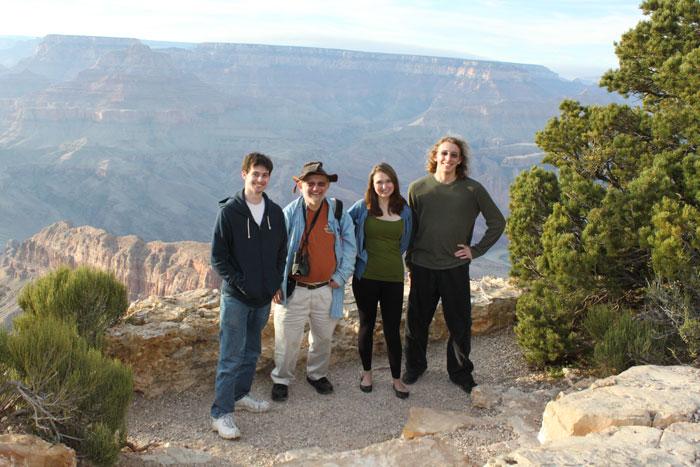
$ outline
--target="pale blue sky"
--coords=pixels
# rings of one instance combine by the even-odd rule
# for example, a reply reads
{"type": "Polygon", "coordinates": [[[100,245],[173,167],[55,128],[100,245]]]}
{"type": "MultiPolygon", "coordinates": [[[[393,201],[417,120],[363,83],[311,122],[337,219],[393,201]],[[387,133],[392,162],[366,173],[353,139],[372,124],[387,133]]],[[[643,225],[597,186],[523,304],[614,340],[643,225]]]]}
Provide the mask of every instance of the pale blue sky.
{"type": "Polygon", "coordinates": [[[49,34],[95,35],[186,42],[237,42],[339,48],[357,50],[435,55],[456,57],[477,56],[494,60],[542,64],[568,78],[581,77],[589,78],[617,65],[613,42],[644,17],[638,7],[640,0],[524,0],[468,0],[263,0],[253,1],[219,0],[11,0],[10,4],[3,5],[0,17],[0,35],[42,36],[49,34]]]}

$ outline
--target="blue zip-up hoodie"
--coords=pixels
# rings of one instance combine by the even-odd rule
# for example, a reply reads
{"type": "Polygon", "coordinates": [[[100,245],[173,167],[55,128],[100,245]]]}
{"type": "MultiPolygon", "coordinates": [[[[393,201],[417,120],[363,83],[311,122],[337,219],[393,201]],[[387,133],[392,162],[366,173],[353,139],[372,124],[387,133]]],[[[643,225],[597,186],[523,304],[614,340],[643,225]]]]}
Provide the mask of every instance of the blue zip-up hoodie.
{"type": "MultiPolygon", "coordinates": [[[[353,274],[356,252],[353,221],[345,210],[343,212],[339,223],[334,214],[335,203],[333,198],[326,198],[329,206],[328,215],[328,224],[335,237],[334,251],[336,260],[336,269],[331,278],[341,287],[332,290],[332,301],[330,313],[331,318],[338,319],[343,317],[344,288],[345,284],[353,274]]],[[[305,221],[303,211],[305,207],[302,196],[286,206],[283,211],[287,228],[288,244],[287,258],[281,287],[283,292],[283,304],[286,304],[287,296],[286,280],[291,270],[294,252],[298,250],[305,227],[305,221]]]]}
{"type": "Polygon", "coordinates": [[[250,306],[259,307],[269,303],[277,290],[282,279],[287,251],[287,236],[282,209],[263,193],[265,208],[260,227],[255,221],[245,201],[244,191],[242,190],[234,195],[219,202],[220,208],[215,225],[212,243],[211,264],[222,279],[222,292],[230,295],[250,306]]]}
{"type": "MultiPolygon", "coordinates": [[[[355,234],[357,249],[357,255],[354,274],[356,278],[361,279],[367,265],[368,256],[364,241],[365,236],[364,227],[369,211],[364,200],[359,200],[349,209],[349,214],[353,220],[355,225],[355,234]]],[[[412,211],[406,202],[401,212],[400,216],[403,221],[403,230],[400,242],[400,251],[402,255],[407,251],[410,242],[412,229],[412,211]]]]}

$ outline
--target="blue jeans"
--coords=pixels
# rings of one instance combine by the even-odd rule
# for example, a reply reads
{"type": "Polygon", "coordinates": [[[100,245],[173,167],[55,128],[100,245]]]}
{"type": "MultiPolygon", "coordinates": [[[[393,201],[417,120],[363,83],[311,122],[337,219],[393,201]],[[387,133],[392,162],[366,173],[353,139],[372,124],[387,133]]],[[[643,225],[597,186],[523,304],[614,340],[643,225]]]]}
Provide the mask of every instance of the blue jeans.
{"type": "Polygon", "coordinates": [[[215,400],[211,408],[211,417],[218,418],[233,411],[235,402],[249,393],[255,372],[257,361],[261,352],[261,333],[268,320],[270,309],[270,303],[256,308],[245,304],[231,296],[222,292],[220,304],[220,347],[215,386],[215,400]]]}

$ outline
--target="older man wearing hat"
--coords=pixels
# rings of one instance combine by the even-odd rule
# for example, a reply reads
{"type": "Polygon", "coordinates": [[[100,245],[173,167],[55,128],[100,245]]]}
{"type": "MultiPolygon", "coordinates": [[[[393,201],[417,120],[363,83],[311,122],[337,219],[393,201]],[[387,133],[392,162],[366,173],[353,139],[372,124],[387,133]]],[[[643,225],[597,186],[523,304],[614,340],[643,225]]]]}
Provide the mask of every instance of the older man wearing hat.
{"type": "Polygon", "coordinates": [[[273,381],[272,396],[273,401],[285,401],[288,396],[288,386],[294,378],[294,372],[306,322],[310,325],[306,378],[319,394],[331,394],[334,388],[328,378],[332,336],[337,323],[343,315],[344,285],[353,274],[356,251],[353,222],[338,200],[326,200],[326,194],[332,182],[337,182],[338,176],[325,171],[321,162],[309,162],[303,165],[301,173],[293,179],[302,196],[283,208],[288,237],[288,253],[281,290],[275,297],[274,319],[275,335],[275,367],[270,375],[273,381]]]}

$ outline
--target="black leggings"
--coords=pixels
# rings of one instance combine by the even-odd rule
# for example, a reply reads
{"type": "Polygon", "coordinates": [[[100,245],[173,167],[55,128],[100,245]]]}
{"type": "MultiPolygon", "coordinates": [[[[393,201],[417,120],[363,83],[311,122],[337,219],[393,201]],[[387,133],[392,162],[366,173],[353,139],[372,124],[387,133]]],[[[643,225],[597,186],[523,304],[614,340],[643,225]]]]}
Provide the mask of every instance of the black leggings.
{"type": "Polygon", "coordinates": [[[392,377],[398,379],[401,373],[402,347],[400,333],[400,327],[403,299],[404,282],[391,282],[368,279],[361,279],[353,278],[352,287],[358,310],[360,325],[358,337],[358,348],[364,370],[369,371],[372,367],[373,336],[377,312],[377,304],[380,303],[383,329],[387,347],[387,351],[392,377]]]}

